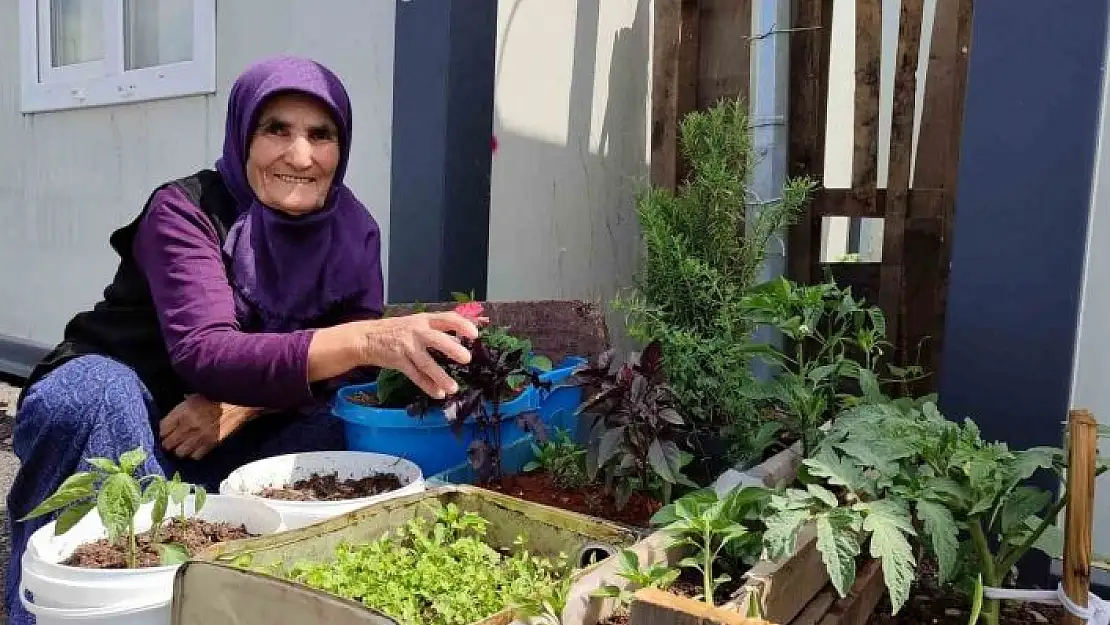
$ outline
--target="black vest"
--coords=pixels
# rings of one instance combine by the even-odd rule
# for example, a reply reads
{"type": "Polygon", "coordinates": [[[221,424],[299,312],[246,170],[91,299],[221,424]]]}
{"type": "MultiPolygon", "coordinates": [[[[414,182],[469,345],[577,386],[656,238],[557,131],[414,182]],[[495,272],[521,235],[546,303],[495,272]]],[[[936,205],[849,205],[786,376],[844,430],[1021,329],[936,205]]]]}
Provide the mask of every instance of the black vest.
{"type": "MultiPolygon", "coordinates": [[[[65,327],[63,340],[32,371],[23,392],[34,383],[69,360],[83,355],[98,354],[115,359],[133,369],[149,390],[163,415],[183,400],[188,388],[172,367],[146,278],[133,257],[132,246],[139,222],[149,209],[153,193],[140,213],[131,223],[116,231],[110,236],[110,243],[121,259],[113,281],[104,290],[103,299],[90,310],[76,314],[65,327]]],[[[236,216],[236,204],[217,172],[203,169],[196,174],[161,185],[155,192],[170,185],[178,186],[189,199],[203,211],[214,225],[221,247],[236,216]]],[[[22,403],[22,393],[17,403],[22,403]]]]}

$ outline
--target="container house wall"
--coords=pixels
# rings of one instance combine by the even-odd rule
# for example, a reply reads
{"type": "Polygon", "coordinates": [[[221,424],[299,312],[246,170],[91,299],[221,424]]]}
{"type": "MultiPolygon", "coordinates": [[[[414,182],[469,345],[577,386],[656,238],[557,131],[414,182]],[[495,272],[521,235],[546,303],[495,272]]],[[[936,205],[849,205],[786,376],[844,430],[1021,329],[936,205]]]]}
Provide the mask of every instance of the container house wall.
{"type": "Polygon", "coordinates": [[[309,55],[332,68],[344,79],[353,99],[355,138],[346,181],[369,207],[388,237],[395,6],[392,1],[328,0],[328,12],[295,0],[239,0],[217,3],[217,93],[211,95],[23,115],[20,111],[20,23],[16,1],[0,5],[0,134],[8,148],[0,151],[0,342],[48,346],[60,339],[64,324],[74,312],[96,303],[118,260],[106,242],[110,232],[133,219],[156,184],[212,166],[222,147],[227,91],[238,73],[257,58],[281,52],[309,55]]]}

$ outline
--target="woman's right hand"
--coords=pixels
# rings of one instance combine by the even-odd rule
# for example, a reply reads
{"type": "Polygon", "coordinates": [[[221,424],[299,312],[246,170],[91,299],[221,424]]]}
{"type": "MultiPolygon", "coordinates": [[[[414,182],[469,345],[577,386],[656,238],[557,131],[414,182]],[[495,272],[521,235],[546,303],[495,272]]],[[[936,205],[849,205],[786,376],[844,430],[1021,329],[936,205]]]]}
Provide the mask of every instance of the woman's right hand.
{"type": "Polygon", "coordinates": [[[394,369],[402,372],[431,397],[439,399],[458,391],[458,385],[433,358],[430,350],[436,350],[448,358],[462,364],[469,363],[471,356],[470,351],[460,344],[459,337],[474,339],[478,338],[478,328],[472,321],[455,312],[421,313],[363,322],[363,334],[362,359],[365,365],[394,369]],[[451,336],[447,332],[453,332],[458,336],[451,336]]]}

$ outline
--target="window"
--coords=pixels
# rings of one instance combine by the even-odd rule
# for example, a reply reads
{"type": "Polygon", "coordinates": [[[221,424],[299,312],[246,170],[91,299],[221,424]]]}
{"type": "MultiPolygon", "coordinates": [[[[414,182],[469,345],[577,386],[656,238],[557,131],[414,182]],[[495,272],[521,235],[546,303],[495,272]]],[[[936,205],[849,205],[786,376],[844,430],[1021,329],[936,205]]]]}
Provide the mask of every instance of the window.
{"type": "Polygon", "coordinates": [[[215,92],[215,0],[19,0],[23,113],[108,105],[215,92]]]}

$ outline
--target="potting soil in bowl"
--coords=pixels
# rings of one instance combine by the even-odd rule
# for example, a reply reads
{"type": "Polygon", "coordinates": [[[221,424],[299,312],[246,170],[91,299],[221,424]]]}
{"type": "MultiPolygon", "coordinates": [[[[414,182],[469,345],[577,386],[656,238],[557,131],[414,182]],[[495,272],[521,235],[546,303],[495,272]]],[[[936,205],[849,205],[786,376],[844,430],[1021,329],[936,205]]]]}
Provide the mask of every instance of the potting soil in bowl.
{"type": "Polygon", "coordinates": [[[220,493],[262,499],[280,512],[287,528],[294,529],[340,515],[378,502],[423,491],[425,487],[423,474],[419,466],[411,461],[391,455],[360,451],[334,451],[286,454],[256,461],[234,470],[220,485],[220,493]]]}
{"type": "MultiPolygon", "coordinates": [[[[96,511],[92,511],[66,533],[54,536],[55,523],[51,522],[32,534],[22,558],[20,598],[27,610],[35,615],[38,625],[50,625],[79,621],[100,623],[104,625],[169,625],[173,580],[178,565],[163,566],[145,556],[140,560],[141,568],[112,568],[111,551],[99,542],[108,535],[96,511]]],[[[215,542],[249,536],[272,534],[284,530],[279,513],[262,501],[252,501],[241,498],[210,495],[199,513],[194,513],[194,497],[186,498],[186,519],[198,518],[207,522],[204,526],[194,523],[188,525],[193,531],[200,527],[219,527],[215,535],[183,537],[195,548],[211,545],[215,542]]],[[[135,517],[136,532],[145,533],[149,530],[153,503],[142,505],[135,517]]],[[[178,506],[171,504],[166,517],[178,515],[178,506]]],[[[168,521],[166,530],[173,536],[171,526],[179,521],[168,521]]]]}

